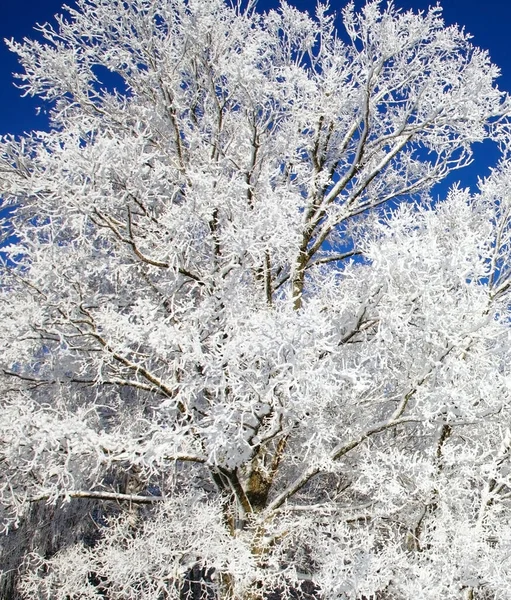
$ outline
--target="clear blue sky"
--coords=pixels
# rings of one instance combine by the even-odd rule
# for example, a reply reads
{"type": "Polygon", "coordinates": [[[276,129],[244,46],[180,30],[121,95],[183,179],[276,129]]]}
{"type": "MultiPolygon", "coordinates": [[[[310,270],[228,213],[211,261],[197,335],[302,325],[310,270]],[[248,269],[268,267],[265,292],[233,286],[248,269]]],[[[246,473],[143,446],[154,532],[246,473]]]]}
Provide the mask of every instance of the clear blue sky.
{"type": "MultiPolygon", "coordinates": [[[[444,0],[441,4],[444,10],[444,18],[447,24],[458,23],[473,35],[473,43],[489,51],[493,61],[501,68],[502,75],[498,83],[500,88],[511,92],[511,55],[509,41],[511,26],[511,0],[444,0]]],[[[44,116],[36,117],[37,99],[21,98],[19,92],[13,85],[12,73],[19,70],[16,59],[2,43],[0,49],[0,134],[10,133],[19,134],[32,129],[42,129],[46,127],[44,116]]],[[[2,12],[0,23],[0,39],[13,37],[20,41],[24,36],[34,37],[33,27],[37,22],[42,23],[51,20],[54,14],[59,12],[63,0],[0,0],[2,12]]],[[[458,173],[454,179],[462,179],[464,183],[472,186],[475,182],[477,173],[484,175],[487,171],[487,164],[490,160],[488,153],[493,154],[487,147],[479,149],[476,156],[477,164],[463,173],[458,173]]],[[[435,0],[396,0],[395,5],[400,8],[422,10],[435,3],[435,0]]],[[[305,0],[288,0],[302,10],[313,10],[316,2],[305,0]]],[[[263,10],[278,5],[278,0],[259,0],[259,8],[263,10]]],[[[342,8],[346,2],[331,0],[332,9],[342,8]]],[[[356,0],[356,6],[360,7],[364,0],[356,0]]],[[[67,4],[72,4],[72,0],[67,0],[67,4]]]]}

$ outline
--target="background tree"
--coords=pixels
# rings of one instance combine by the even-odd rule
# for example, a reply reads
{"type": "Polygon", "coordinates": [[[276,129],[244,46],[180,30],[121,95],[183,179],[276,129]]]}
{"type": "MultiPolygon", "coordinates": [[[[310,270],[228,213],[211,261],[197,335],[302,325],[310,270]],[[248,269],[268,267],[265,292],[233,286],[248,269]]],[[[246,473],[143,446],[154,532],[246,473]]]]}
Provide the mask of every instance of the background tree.
{"type": "Polygon", "coordinates": [[[21,86],[52,104],[52,131],[1,141],[0,192],[13,209],[4,229],[16,242],[3,248],[2,331],[1,495],[7,529],[26,522],[29,507],[94,501],[92,538],[28,555],[19,588],[26,598],[95,598],[151,600],[192,596],[232,598],[315,593],[325,598],[407,598],[506,597],[509,578],[509,432],[504,425],[509,418],[509,218],[506,159],[476,197],[455,188],[445,202],[431,205],[425,195],[433,184],[471,161],[471,144],[491,137],[505,146],[509,100],[492,83],[499,72],[457,27],[444,27],[438,7],[419,15],[371,2],[358,14],[350,4],[342,13],[348,41],[342,42],[324,5],[313,19],[286,5],[265,15],[217,0],[81,0],[69,19],[41,27],[47,43],[11,43],[24,68],[21,86]],[[398,202],[420,196],[423,206],[398,202]]]}

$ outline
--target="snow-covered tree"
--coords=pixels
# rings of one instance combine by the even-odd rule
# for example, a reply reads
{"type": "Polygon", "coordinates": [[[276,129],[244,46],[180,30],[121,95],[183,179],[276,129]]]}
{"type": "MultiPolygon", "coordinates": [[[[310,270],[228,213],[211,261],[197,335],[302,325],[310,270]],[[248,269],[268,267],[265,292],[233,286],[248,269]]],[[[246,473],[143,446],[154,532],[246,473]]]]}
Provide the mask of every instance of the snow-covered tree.
{"type": "Polygon", "coordinates": [[[430,187],[471,160],[471,144],[492,138],[506,148],[510,100],[493,85],[498,71],[460,28],[444,26],[438,6],[418,15],[370,1],[358,14],[350,3],[342,12],[345,34],[341,37],[326,6],[319,6],[314,19],[283,3],[279,10],[260,15],[253,4],[226,5],[222,0],[80,0],[68,18],[40,28],[46,42],[9,43],[22,62],[21,88],[51,106],[51,131],[0,139],[0,194],[11,209],[5,222],[1,290],[0,496],[8,541],[25,529],[34,511],[82,519],[76,532],[45,548],[29,543],[18,587],[24,598],[129,600],[269,598],[382,599],[507,598],[511,572],[511,429],[511,358],[509,296],[511,292],[511,167],[506,157],[475,197],[456,186],[442,203],[427,200],[430,187]]]}

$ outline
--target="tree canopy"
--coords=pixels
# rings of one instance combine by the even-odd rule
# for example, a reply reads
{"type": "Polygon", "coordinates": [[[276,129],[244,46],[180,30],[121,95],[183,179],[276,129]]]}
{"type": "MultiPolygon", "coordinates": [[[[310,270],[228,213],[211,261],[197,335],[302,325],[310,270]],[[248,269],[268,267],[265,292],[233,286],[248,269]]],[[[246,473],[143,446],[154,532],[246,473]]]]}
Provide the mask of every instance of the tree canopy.
{"type": "Polygon", "coordinates": [[[40,27],[45,41],[9,42],[22,63],[20,86],[51,105],[51,131],[0,139],[0,194],[10,210],[3,224],[0,354],[0,497],[4,527],[4,558],[19,547],[20,577],[4,572],[4,592],[27,599],[210,600],[317,597],[331,600],[475,598],[506,598],[511,577],[510,478],[511,359],[509,297],[511,286],[510,234],[509,97],[494,85],[498,70],[462,29],[444,26],[439,6],[418,14],[371,0],[357,13],[351,3],[342,12],[345,33],[341,35],[327,6],[319,5],[314,18],[282,2],[280,9],[260,15],[252,2],[229,5],[220,0],[79,0],[67,19],[40,27]],[[442,202],[429,199],[430,187],[472,161],[472,144],[488,139],[500,145],[503,159],[474,196],[456,185],[442,202]],[[27,530],[47,519],[53,532],[27,542],[27,530]]]}

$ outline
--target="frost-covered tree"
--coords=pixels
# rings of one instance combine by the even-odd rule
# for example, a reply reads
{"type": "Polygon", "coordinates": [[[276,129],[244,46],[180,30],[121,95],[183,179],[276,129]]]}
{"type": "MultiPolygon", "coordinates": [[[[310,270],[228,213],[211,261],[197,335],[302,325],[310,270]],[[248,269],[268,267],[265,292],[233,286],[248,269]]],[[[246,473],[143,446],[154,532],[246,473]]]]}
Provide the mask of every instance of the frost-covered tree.
{"type": "Polygon", "coordinates": [[[138,600],[297,598],[310,595],[327,600],[506,598],[511,577],[511,430],[511,354],[509,298],[511,291],[511,167],[505,158],[475,197],[456,187],[442,203],[426,199],[431,186],[471,160],[471,144],[490,138],[506,145],[510,100],[493,85],[498,71],[459,28],[443,26],[439,7],[418,15],[370,1],[358,14],[350,4],[342,12],[346,34],[340,37],[325,5],[312,18],[286,4],[262,16],[252,4],[229,6],[221,0],[80,0],[68,18],[40,28],[45,42],[10,43],[22,62],[21,88],[51,106],[51,131],[0,139],[0,194],[11,208],[5,225],[1,291],[0,496],[8,542],[27,529],[33,511],[51,516],[63,511],[81,527],[49,546],[29,544],[18,588],[24,598],[138,600]]]}

